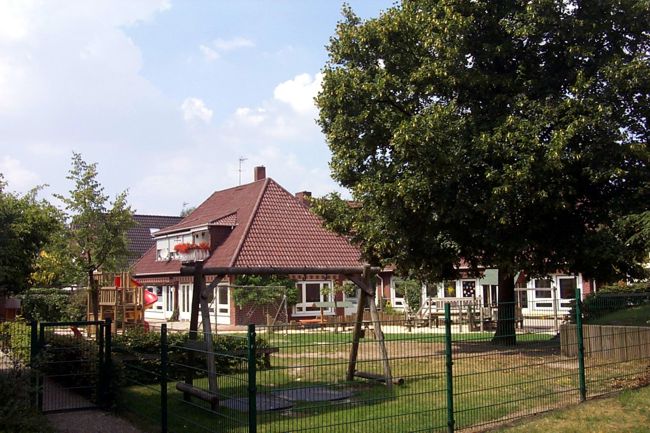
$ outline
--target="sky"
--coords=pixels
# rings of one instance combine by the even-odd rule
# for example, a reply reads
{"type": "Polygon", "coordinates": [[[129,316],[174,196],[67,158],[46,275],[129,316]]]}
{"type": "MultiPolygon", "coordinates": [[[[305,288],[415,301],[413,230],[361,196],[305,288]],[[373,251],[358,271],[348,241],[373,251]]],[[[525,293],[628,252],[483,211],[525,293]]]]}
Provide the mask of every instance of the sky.
{"type": "MultiPolygon", "coordinates": [[[[324,137],[315,121],[318,113],[312,99],[320,89],[322,69],[327,60],[326,46],[341,16],[342,0],[0,0],[0,168],[10,191],[23,193],[39,185],[48,185],[41,194],[49,200],[54,193],[65,194],[73,187],[67,178],[73,152],[81,153],[85,161],[98,163],[99,180],[110,198],[127,189],[131,207],[139,214],[178,215],[184,206],[197,206],[213,192],[239,184],[239,157],[243,158],[241,177],[242,184],[252,181],[253,166],[266,165],[267,174],[291,192],[307,190],[318,196],[341,189],[330,177],[328,165],[331,156],[324,137]]],[[[392,5],[395,0],[347,0],[355,12],[363,18],[373,17],[392,5]]]]}

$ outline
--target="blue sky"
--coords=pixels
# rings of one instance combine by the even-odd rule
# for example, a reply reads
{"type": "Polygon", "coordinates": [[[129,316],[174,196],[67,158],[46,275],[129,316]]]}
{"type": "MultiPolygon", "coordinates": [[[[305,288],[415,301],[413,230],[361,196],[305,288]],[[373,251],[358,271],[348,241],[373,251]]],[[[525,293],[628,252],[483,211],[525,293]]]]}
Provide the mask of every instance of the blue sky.
{"type": "MultiPolygon", "coordinates": [[[[0,169],[11,190],[23,192],[37,185],[48,184],[44,194],[65,193],[72,187],[66,178],[72,152],[81,152],[87,161],[99,163],[100,180],[109,196],[128,188],[130,204],[139,213],[177,214],[185,203],[196,206],[213,191],[238,184],[238,157],[244,157],[242,182],[250,182],[254,165],[265,164],[268,174],[292,192],[309,190],[318,196],[339,189],[329,176],[328,162],[330,155],[323,136],[314,120],[317,115],[312,99],[320,87],[320,71],[327,59],[326,46],[340,17],[342,0],[197,1],[139,0],[0,0],[0,169]]],[[[383,0],[352,0],[348,2],[361,17],[374,17],[394,2],[383,0]]]]}

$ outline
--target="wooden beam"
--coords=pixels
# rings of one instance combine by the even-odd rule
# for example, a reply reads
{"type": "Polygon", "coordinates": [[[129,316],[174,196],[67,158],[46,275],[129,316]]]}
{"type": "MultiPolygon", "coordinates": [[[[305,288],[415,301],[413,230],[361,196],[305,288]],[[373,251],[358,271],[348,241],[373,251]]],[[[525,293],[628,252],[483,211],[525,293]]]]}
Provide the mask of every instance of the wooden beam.
{"type": "Polygon", "coordinates": [[[196,262],[192,267],[193,283],[193,287],[190,322],[189,331],[190,331],[189,338],[195,341],[198,328],[198,320],[200,305],[200,298],[203,286],[205,288],[205,277],[203,271],[203,262],[196,262]]]}
{"type": "Polygon", "coordinates": [[[367,297],[365,290],[361,290],[357,306],[357,311],[353,331],[353,340],[349,358],[349,362],[346,377],[346,381],[352,381],[354,378],[354,374],[356,370],[356,365],[358,354],[359,342],[362,329],[362,319],[367,297]]]}
{"type": "Polygon", "coordinates": [[[356,363],[358,351],[358,337],[355,345],[355,336],[359,336],[363,315],[363,309],[365,306],[365,299],[364,292],[367,296],[374,330],[379,352],[383,367],[386,387],[391,388],[393,383],[392,378],[392,374],[389,362],[387,350],[385,344],[384,337],[376,308],[374,292],[375,292],[373,282],[374,276],[368,267],[364,273],[365,279],[355,275],[347,275],[345,276],[362,289],[355,324],[355,333],[353,336],[353,344],[351,349],[347,375],[348,381],[351,373],[354,378],[354,372],[356,369],[356,363]],[[357,334],[357,326],[360,330],[357,334]],[[364,297],[364,303],[361,302],[364,297]]]}

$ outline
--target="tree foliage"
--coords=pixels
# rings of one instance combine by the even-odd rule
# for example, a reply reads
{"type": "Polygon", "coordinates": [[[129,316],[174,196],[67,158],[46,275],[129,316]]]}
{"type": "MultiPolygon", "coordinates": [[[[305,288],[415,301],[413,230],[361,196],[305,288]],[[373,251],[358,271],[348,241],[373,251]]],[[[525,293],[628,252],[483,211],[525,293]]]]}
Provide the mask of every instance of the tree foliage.
{"type": "Polygon", "coordinates": [[[37,199],[38,189],[33,190],[22,196],[17,194],[6,191],[6,185],[0,173],[0,294],[7,293],[18,293],[23,291],[31,285],[30,277],[35,268],[37,259],[43,248],[51,238],[61,227],[60,215],[54,207],[44,200],[37,199]]]}
{"type": "Polygon", "coordinates": [[[316,202],[315,208],[334,228],[358,241],[369,261],[395,263],[399,269],[429,281],[454,276],[462,258],[474,269],[482,265],[498,267],[502,276],[525,270],[530,276],[559,270],[576,271],[601,279],[638,274],[644,255],[642,245],[629,243],[629,226],[620,222],[626,215],[647,212],[649,200],[648,116],[650,112],[650,3],[639,0],[570,1],[406,0],[375,18],[363,22],[348,6],[330,43],[322,90],[317,99],[321,125],[332,153],[331,168],[334,179],[352,191],[353,200],[362,206],[349,206],[336,195],[316,202]]]}
{"type": "Polygon", "coordinates": [[[122,192],[111,202],[97,179],[97,163],[86,163],[80,154],[73,153],[71,169],[67,178],[75,183],[68,196],[56,195],[65,205],[68,235],[67,251],[80,271],[85,274],[91,295],[94,316],[97,317],[97,300],[98,290],[92,274],[97,270],[110,271],[124,269],[127,264],[128,253],[126,231],[134,225],[133,213],[127,202],[127,192],[122,192]]]}
{"type": "Polygon", "coordinates": [[[259,275],[239,275],[235,282],[236,287],[233,290],[233,296],[235,304],[241,308],[247,305],[259,305],[266,306],[279,302],[286,295],[288,305],[292,305],[298,302],[298,292],[294,281],[284,276],[268,275],[263,276],[259,275]]]}

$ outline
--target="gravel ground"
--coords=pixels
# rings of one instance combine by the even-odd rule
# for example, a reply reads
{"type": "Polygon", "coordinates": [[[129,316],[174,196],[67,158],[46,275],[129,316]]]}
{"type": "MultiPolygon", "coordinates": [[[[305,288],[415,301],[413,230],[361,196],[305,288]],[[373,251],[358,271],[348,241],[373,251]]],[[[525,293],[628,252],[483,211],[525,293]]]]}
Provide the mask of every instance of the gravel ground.
{"type": "Polygon", "coordinates": [[[90,410],[88,411],[82,411],[52,414],[47,415],[48,420],[54,429],[61,433],[141,433],[141,431],[133,426],[127,421],[112,414],[97,410],[90,410]]]}

